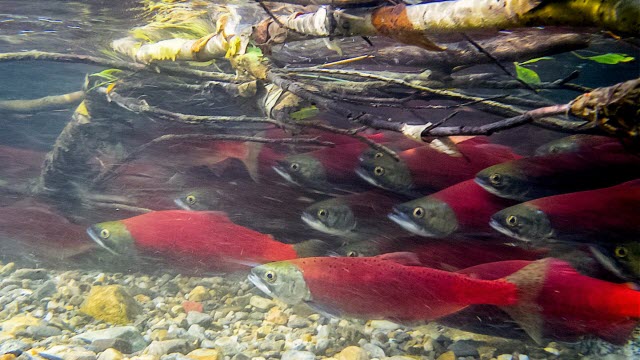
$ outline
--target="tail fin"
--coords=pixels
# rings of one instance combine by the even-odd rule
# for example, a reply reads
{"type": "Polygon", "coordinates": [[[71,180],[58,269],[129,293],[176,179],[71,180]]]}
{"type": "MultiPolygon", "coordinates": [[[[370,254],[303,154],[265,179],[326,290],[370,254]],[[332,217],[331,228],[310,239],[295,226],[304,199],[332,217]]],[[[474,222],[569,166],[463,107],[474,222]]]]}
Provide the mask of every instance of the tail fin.
{"type": "Polygon", "coordinates": [[[294,250],[299,258],[309,257],[326,256],[330,249],[330,245],[323,241],[315,239],[310,240],[299,243],[293,245],[294,250]]]}
{"type": "Polygon", "coordinates": [[[516,305],[502,307],[503,310],[509,314],[536,343],[542,344],[542,340],[544,327],[544,320],[536,300],[542,289],[551,263],[551,259],[542,259],[534,262],[524,267],[518,271],[506,277],[506,280],[516,285],[518,289],[518,301],[516,305]]]}

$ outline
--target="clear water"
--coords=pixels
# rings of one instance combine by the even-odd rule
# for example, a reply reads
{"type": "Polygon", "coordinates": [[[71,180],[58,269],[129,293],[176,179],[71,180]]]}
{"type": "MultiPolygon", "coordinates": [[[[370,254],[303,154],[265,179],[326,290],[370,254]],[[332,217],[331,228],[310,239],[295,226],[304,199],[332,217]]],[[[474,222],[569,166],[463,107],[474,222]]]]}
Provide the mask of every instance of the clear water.
{"type": "MultiPolygon", "coordinates": [[[[62,131],[78,115],[77,103],[48,110],[14,112],[0,109],[0,353],[0,359],[24,358],[69,359],[117,359],[110,347],[130,358],[147,359],[165,358],[294,359],[321,358],[358,359],[393,357],[397,359],[500,358],[565,359],[639,356],[637,334],[615,345],[591,335],[546,337],[539,345],[532,341],[514,320],[494,306],[474,306],[438,320],[384,322],[374,317],[340,315],[331,307],[286,304],[272,299],[246,279],[250,267],[260,262],[241,253],[213,260],[199,253],[198,244],[184,251],[162,252],[156,245],[179,226],[189,238],[178,239],[179,244],[194,244],[210,230],[197,220],[147,223],[145,230],[155,234],[147,248],[127,247],[114,253],[112,243],[93,241],[86,229],[98,223],[122,220],[152,211],[179,210],[174,200],[189,201],[187,195],[198,194],[196,210],[223,210],[234,224],[224,232],[227,238],[240,243],[249,239],[245,227],[292,245],[316,238],[327,244],[326,254],[349,253],[339,246],[372,240],[379,241],[356,247],[360,253],[376,255],[378,242],[434,242],[444,270],[455,271],[464,267],[450,265],[483,263],[473,258],[474,242],[490,241],[483,238],[435,240],[412,236],[372,209],[370,218],[361,219],[355,231],[334,235],[311,227],[299,218],[306,207],[339,194],[373,190],[364,182],[356,178],[320,190],[288,183],[268,166],[258,169],[262,181],[254,182],[242,160],[263,149],[237,141],[218,146],[200,141],[162,142],[144,149],[134,158],[126,157],[140,147],[165,134],[257,134],[257,128],[241,131],[227,124],[216,130],[200,125],[185,125],[125,110],[95,94],[88,97],[91,124],[69,132],[62,131]],[[106,304],[96,305],[91,298],[101,286],[118,285],[131,312],[123,317],[108,317],[115,306],[106,294],[99,296],[106,304]],[[124,164],[103,182],[94,180],[119,162],[124,164]],[[132,333],[117,333],[125,324],[133,326],[132,333]],[[94,330],[112,329],[107,335],[93,335],[94,330]],[[55,158],[52,171],[46,153],[55,158]]],[[[0,0],[0,53],[34,50],[104,57],[111,41],[126,36],[129,29],[149,21],[136,1],[34,1],[0,0]]],[[[116,86],[141,85],[129,92],[132,97],[174,112],[201,115],[262,116],[254,98],[231,98],[218,89],[180,92],[165,85],[181,80],[143,72],[129,74],[116,86]]],[[[0,101],[38,98],[81,91],[86,76],[107,69],[101,66],[43,61],[0,62],[0,101]]],[[[607,86],[639,76],[637,45],[598,34],[583,54],[625,53],[636,60],[612,66],[578,58],[569,52],[553,55],[553,59],[529,65],[545,81],[553,81],[579,69],[580,77],[574,82],[587,87],[607,86]]],[[[529,157],[539,145],[566,135],[531,125],[491,135],[490,142],[509,146],[516,153],[529,157]]],[[[628,282],[600,265],[583,245],[569,244],[551,251],[583,273],[614,283],[628,282]]],[[[354,112],[364,109],[413,123],[442,119],[452,110],[354,107],[354,112]]],[[[336,57],[323,43],[309,41],[301,52],[294,44],[273,48],[291,61],[312,55],[336,57]]],[[[479,124],[497,120],[497,116],[465,108],[448,125],[479,124]]],[[[559,90],[528,94],[529,98],[561,103],[571,100],[577,93],[559,90]]],[[[398,67],[372,62],[357,69],[420,72],[422,68],[398,67]]],[[[316,147],[276,145],[272,148],[286,155],[308,152],[316,147]]],[[[341,41],[346,57],[364,46],[360,38],[341,41]]],[[[463,69],[459,74],[500,71],[487,64],[463,69]]],[[[350,125],[338,116],[324,113],[319,117],[338,127],[350,125]]],[[[411,105],[452,105],[451,100],[413,101],[411,105]]],[[[375,48],[390,44],[386,39],[372,38],[375,48]]],[[[345,298],[336,290],[336,301],[352,301],[358,294],[345,298]]],[[[387,192],[397,204],[410,199],[387,192]]],[[[505,90],[482,92],[486,96],[505,94],[505,90]]],[[[493,252],[486,262],[503,260],[493,252]]],[[[100,227],[94,227],[92,236],[100,238],[100,227]]],[[[506,90],[512,94],[524,94],[525,90],[506,90]]],[[[561,329],[562,316],[554,319],[561,329]]],[[[384,292],[400,291],[382,286],[384,292]]],[[[537,250],[519,243],[527,251],[537,250]]]]}

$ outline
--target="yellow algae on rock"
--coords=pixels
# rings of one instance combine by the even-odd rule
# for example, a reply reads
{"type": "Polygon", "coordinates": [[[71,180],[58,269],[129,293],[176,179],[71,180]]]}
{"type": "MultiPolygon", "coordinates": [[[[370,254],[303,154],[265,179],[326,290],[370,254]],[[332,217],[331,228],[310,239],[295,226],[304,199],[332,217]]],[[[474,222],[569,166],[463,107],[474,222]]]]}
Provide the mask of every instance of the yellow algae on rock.
{"type": "Polygon", "coordinates": [[[88,296],[85,300],[80,309],[81,312],[90,316],[96,319],[104,321],[108,323],[123,325],[132,322],[136,315],[141,314],[141,306],[119,285],[110,285],[106,286],[93,286],[88,296]]]}
{"type": "Polygon", "coordinates": [[[10,319],[0,323],[4,333],[9,335],[14,336],[18,333],[25,330],[29,326],[38,326],[43,324],[41,320],[32,316],[28,314],[22,314],[14,316],[10,319]]]}
{"type": "Polygon", "coordinates": [[[188,295],[188,299],[191,301],[201,302],[209,299],[209,294],[205,287],[201,286],[196,286],[188,295]]]}
{"type": "Polygon", "coordinates": [[[365,350],[359,347],[355,346],[350,346],[345,348],[339,353],[335,356],[336,360],[369,360],[369,356],[365,350]]]}
{"type": "Polygon", "coordinates": [[[440,355],[437,359],[438,360],[456,360],[456,357],[454,352],[453,351],[449,351],[440,355]]]}
{"type": "Polygon", "coordinates": [[[215,349],[206,349],[202,348],[204,349],[197,349],[187,354],[186,357],[196,360],[217,360],[222,358],[222,355],[221,355],[219,350],[215,349]]]}

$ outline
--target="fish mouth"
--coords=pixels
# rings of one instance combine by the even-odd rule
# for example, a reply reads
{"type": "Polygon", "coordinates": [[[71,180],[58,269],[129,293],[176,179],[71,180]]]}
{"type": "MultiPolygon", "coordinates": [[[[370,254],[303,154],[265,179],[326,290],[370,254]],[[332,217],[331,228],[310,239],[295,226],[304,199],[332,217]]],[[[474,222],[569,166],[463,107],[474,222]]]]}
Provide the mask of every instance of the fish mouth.
{"type": "Polygon", "coordinates": [[[248,280],[252,283],[259,289],[266,294],[271,297],[274,298],[273,294],[266,284],[261,280],[259,276],[251,272],[248,276],[248,280]]]}
{"type": "Polygon", "coordinates": [[[92,227],[88,227],[86,232],[94,242],[98,244],[98,245],[112,254],[117,256],[121,255],[116,252],[105,244],[92,227]]]}
{"type": "Polygon", "coordinates": [[[387,215],[388,218],[400,226],[405,230],[420,236],[429,237],[439,237],[438,235],[428,231],[422,227],[418,226],[415,222],[411,221],[407,215],[395,208],[393,208],[393,211],[387,215]]]}
{"type": "Polygon", "coordinates": [[[495,219],[491,219],[489,223],[490,227],[504,235],[508,236],[515,239],[525,242],[531,242],[531,239],[522,236],[507,228],[502,225],[497,221],[495,219]]]}
{"type": "Polygon", "coordinates": [[[174,199],[174,203],[180,208],[184,210],[188,210],[190,211],[194,210],[190,208],[182,199],[178,198],[176,199],[174,199]]]}
{"type": "Polygon", "coordinates": [[[312,217],[312,216],[305,212],[301,216],[302,221],[312,228],[321,232],[326,233],[332,235],[342,236],[346,235],[350,233],[350,231],[344,231],[331,228],[326,226],[326,225],[312,217]]]}
{"type": "Polygon", "coordinates": [[[283,169],[280,165],[275,165],[271,167],[275,172],[287,181],[293,184],[298,185],[299,185],[298,182],[295,181],[290,174],[283,169]]]}
{"type": "Polygon", "coordinates": [[[484,189],[486,191],[492,194],[493,195],[503,198],[505,198],[505,195],[501,193],[501,192],[490,185],[484,180],[480,178],[476,177],[474,180],[474,182],[484,189]]]}
{"type": "Polygon", "coordinates": [[[369,175],[366,171],[366,170],[361,167],[356,167],[355,172],[357,175],[368,183],[374,186],[385,189],[389,190],[391,190],[383,186],[369,175]]]}

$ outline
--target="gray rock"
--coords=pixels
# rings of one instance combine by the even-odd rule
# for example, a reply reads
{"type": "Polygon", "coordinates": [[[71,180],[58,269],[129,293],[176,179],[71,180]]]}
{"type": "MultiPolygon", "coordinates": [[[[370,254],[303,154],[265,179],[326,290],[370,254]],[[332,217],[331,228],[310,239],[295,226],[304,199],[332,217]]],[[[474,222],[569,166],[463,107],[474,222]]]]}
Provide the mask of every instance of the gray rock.
{"type": "Polygon", "coordinates": [[[370,343],[365,343],[362,347],[368,354],[370,358],[384,358],[386,355],[383,349],[378,346],[375,345],[370,343]]]}
{"type": "Polygon", "coordinates": [[[154,341],[145,349],[144,353],[149,355],[160,356],[172,353],[180,353],[185,354],[192,350],[192,346],[187,340],[181,339],[175,339],[171,340],[159,341],[154,341]]]}
{"type": "Polygon", "coordinates": [[[192,358],[190,358],[182,354],[178,353],[171,353],[173,354],[164,355],[159,358],[162,360],[192,360],[192,358]]]}
{"type": "Polygon", "coordinates": [[[290,328],[305,328],[310,326],[310,321],[305,318],[294,315],[292,315],[289,319],[287,326],[290,328]]]}
{"type": "Polygon", "coordinates": [[[275,302],[270,299],[265,298],[260,296],[255,295],[250,298],[250,300],[249,304],[257,309],[264,311],[265,311],[276,305],[275,302]]]}
{"type": "Polygon", "coordinates": [[[55,282],[51,280],[49,280],[44,283],[37,289],[36,290],[33,295],[36,299],[41,300],[46,297],[48,297],[52,295],[56,292],[57,288],[55,282]]]}
{"type": "Polygon", "coordinates": [[[329,339],[325,338],[319,338],[315,346],[314,351],[317,354],[324,354],[328,348],[330,346],[331,342],[329,339]]]}
{"type": "Polygon", "coordinates": [[[192,324],[187,331],[187,334],[192,336],[197,339],[201,340],[205,339],[205,331],[203,327],[197,324],[192,324]]]}
{"type": "Polygon", "coordinates": [[[454,352],[457,357],[464,357],[469,356],[478,357],[479,355],[477,349],[478,347],[483,345],[485,343],[471,340],[461,340],[453,343],[447,347],[447,349],[454,352]]]}
{"type": "Polygon", "coordinates": [[[96,354],[92,351],[87,350],[80,347],[73,347],[61,345],[57,345],[43,352],[39,353],[40,357],[51,360],[55,359],[72,360],[96,360],[97,358],[96,354]]]}
{"type": "Polygon", "coordinates": [[[251,360],[251,356],[247,355],[243,353],[238,353],[232,357],[232,360],[251,360]]]}
{"type": "Polygon", "coordinates": [[[13,339],[9,339],[7,340],[3,340],[0,344],[0,355],[9,354],[13,354],[18,356],[25,350],[29,348],[29,345],[19,340],[13,339]]]}
{"type": "Polygon", "coordinates": [[[23,269],[18,269],[10,276],[16,279],[25,279],[34,280],[47,279],[49,276],[46,270],[42,269],[32,269],[27,268],[23,269]]]}
{"type": "Polygon", "coordinates": [[[26,331],[29,337],[36,339],[41,339],[59,335],[63,332],[59,328],[51,326],[45,325],[39,325],[35,326],[27,326],[26,331]]]}
{"type": "Polygon", "coordinates": [[[113,338],[111,339],[98,339],[92,342],[91,344],[95,351],[99,353],[104,351],[109,348],[115,349],[125,354],[129,354],[133,352],[131,343],[128,340],[119,338],[113,338]]]}
{"type": "Polygon", "coordinates": [[[290,351],[285,351],[282,355],[281,360],[315,360],[315,354],[311,352],[307,351],[289,350],[290,351]]]}
{"type": "Polygon", "coordinates": [[[225,356],[232,356],[236,354],[242,350],[240,345],[237,340],[236,336],[224,336],[215,340],[215,345],[222,351],[225,356]]]}
{"type": "Polygon", "coordinates": [[[203,313],[195,311],[189,311],[186,318],[187,323],[190,325],[196,324],[204,327],[208,326],[211,322],[213,317],[208,314],[203,313]]]}
{"type": "Polygon", "coordinates": [[[120,326],[101,330],[85,332],[74,337],[75,338],[80,339],[88,343],[91,343],[96,340],[101,339],[124,339],[130,342],[132,346],[132,351],[135,352],[142,350],[146,347],[148,343],[144,339],[136,327],[130,326],[120,326]]]}

